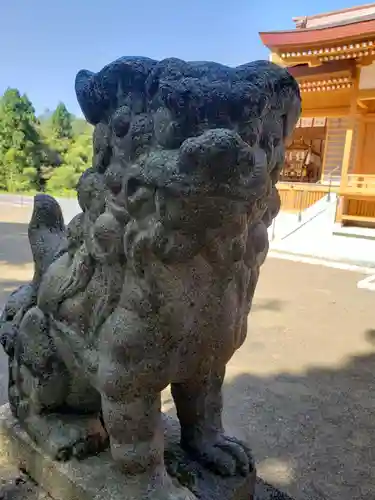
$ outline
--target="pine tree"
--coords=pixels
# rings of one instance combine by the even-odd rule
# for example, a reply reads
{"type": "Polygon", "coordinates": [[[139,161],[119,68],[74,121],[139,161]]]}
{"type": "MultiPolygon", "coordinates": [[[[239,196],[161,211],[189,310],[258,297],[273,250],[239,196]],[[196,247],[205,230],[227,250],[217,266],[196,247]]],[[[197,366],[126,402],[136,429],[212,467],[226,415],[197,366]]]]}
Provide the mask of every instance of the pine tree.
{"type": "Polygon", "coordinates": [[[8,88],[0,100],[0,188],[10,191],[18,191],[41,188],[41,178],[40,174],[43,161],[43,147],[37,126],[38,124],[33,106],[31,102],[25,94],[21,96],[17,89],[8,88]]]}
{"type": "Polygon", "coordinates": [[[73,136],[72,120],[72,116],[67,109],[64,103],[60,102],[51,117],[52,130],[54,134],[57,139],[66,139],[70,140],[73,136]]]}

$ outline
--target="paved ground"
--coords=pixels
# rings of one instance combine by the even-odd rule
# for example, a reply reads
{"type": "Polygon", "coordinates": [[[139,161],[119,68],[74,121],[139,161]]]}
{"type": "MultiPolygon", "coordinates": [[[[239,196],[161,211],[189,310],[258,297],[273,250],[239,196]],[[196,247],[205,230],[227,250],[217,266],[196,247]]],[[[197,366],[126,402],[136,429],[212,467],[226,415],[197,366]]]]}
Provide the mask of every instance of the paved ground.
{"type": "Polygon", "coordinates": [[[344,500],[375,498],[375,472],[373,465],[375,456],[374,381],[375,354],[374,339],[375,318],[374,313],[375,295],[371,292],[356,289],[356,283],[361,276],[341,271],[272,259],[265,266],[258,289],[247,342],[234,358],[228,371],[226,394],[226,417],[231,428],[241,427],[244,436],[253,446],[260,476],[287,492],[296,499],[307,500],[339,499],[344,500]]]}
{"type": "MultiPolygon", "coordinates": [[[[22,284],[28,281],[32,275],[31,254],[28,244],[27,235],[27,224],[17,223],[0,222],[0,307],[3,305],[9,293],[22,284]]],[[[5,356],[0,346],[0,404],[3,404],[7,398],[6,394],[7,364],[5,356]]],[[[23,213],[13,213],[13,218],[23,219],[23,213]]],[[[7,217],[1,213],[1,219],[3,220],[7,217]]],[[[7,212],[7,216],[11,219],[11,213],[7,212]]]]}
{"type": "MultiPolygon", "coordinates": [[[[363,276],[359,274],[274,259],[269,259],[263,269],[251,319],[248,339],[228,367],[225,391],[225,421],[228,428],[252,444],[257,461],[260,476],[298,500],[312,500],[335,499],[346,500],[375,498],[375,420],[373,416],[375,408],[375,385],[373,373],[375,366],[375,296],[373,292],[357,289],[356,284],[363,276]]],[[[15,286],[30,278],[32,272],[25,224],[0,223],[0,303],[15,286]]],[[[6,369],[3,361],[0,370],[0,400],[5,401],[6,369]]],[[[165,394],[165,406],[173,412],[169,394],[165,394]]],[[[19,211],[18,220],[23,221],[19,211]]]]}

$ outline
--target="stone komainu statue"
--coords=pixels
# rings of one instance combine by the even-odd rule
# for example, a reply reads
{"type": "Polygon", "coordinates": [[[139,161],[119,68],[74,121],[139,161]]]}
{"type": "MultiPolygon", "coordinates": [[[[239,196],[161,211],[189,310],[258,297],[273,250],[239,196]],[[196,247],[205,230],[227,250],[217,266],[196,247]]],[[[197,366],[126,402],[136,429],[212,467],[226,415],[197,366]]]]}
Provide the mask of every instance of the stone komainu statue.
{"type": "Polygon", "coordinates": [[[279,210],[279,197],[275,186],[284,160],[284,139],[292,132],[301,111],[298,85],[288,71],[266,61],[251,63],[233,69],[218,64],[168,59],[158,62],[148,58],[121,58],[95,74],[81,70],[76,77],[76,95],[86,119],[94,126],[92,167],[81,176],[76,190],[82,211],[65,227],[59,203],[47,195],[36,195],[28,234],[36,267],[32,282],[12,293],[1,317],[1,342],[9,357],[9,399],[12,410],[29,434],[55,458],[61,460],[93,454],[110,444],[112,456],[126,474],[146,474],[152,490],[161,485],[164,498],[191,498],[188,492],[173,485],[165,473],[163,457],[164,444],[161,409],[161,391],[170,384],[181,427],[181,446],[198,461],[222,474],[249,473],[251,455],[246,445],[224,434],[222,424],[222,387],[227,363],[246,338],[248,317],[259,274],[268,250],[267,228],[279,210]]]}

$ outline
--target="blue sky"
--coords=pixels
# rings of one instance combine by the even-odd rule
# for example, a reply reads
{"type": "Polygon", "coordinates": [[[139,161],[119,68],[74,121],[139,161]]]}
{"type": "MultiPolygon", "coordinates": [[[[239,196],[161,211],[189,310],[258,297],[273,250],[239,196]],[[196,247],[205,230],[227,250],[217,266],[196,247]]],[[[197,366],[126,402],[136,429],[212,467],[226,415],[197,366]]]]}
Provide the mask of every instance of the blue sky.
{"type": "Polygon", "coordinates": [[[259,31],[286,29],[293,27],[292,16],[309,15],[365,3],[352,0],[284,0],[229,0],[135,0],[0,0],[0,95],[9,86],[19,88],[21,92],[26,92],[39,113],[48,108],[53,109],[61,99],[72,113],[79,113],[74,91],[74,78],[78,70],[83,68],[96,71],[111,61],[123,55],[142,55],[157,59],[173,56],[191,60],[212,60],[235,66],[255,59],[267,58],[267,51],[262,45],[258,36],[259,31]]]}

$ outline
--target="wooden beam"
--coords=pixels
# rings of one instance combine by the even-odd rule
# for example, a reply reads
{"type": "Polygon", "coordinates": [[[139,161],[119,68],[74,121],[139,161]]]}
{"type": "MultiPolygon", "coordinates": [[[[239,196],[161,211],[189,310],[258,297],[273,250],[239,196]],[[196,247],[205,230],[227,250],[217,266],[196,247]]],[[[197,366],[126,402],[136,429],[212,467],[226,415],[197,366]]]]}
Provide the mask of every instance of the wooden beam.
{"type": "Polygon", "coordinates": [[[350,113],[350,106],[343,106],[331,108],[308,109],[304,109],[302,104],[302,117],[310,118],[313,117],[339,117],[348,116],[350,113]]]}
{"type": "Polygon", "coordinates": [[[270,57],[270,62],[271,62],[280,66],[285,67],[286,67],[286,65],[285,63],[277,53],[273,52],[271,52],[270,57]]]}
{"type": "MultiPolygon", "coordinates": [[[[346,131],[341,173],[341,177],[340,188],[342,189],[346,187],[348,181],[347,177],[349,169],[353,143],[354,129],[357,116],[357,104],[359,88],[359,79],[360,73],[358,69],[355,76],[354,83],[351,94],[351,100],[348,127],[346,131]]],[[[345,200],[344,203],[344,213],[346,213],[345,206],[345,200]]]]}
{"type": "Polygon", "coordinates": [[[358,100],[362,101],[371,100],[375,100],[375,88],[373,89],[367,89],[359,90],[358,93],[358,100]]]}
{"type": "Polygon", "coordinates": [[[335,218],[335,222],[342,223],[342,216],[343,212],[344,198],[339,196],[337,200],[336,207],[335,218]]]}
{"type": "Polygon", "coordinates": [[[363,118],[359,120],[357,135],[357,146],[355,154],[354,171],[355,173],[359,172],[359,167],[362,160],[363,153],[365,144],[366,123],[364,118],[363,118]]]}
{"type": "Polygon", "coordinates": [[[313,58],[313,59],[305,57],[303,58],[288,60],[282,59],[283,63],[284,66],[290,68],[299,67],[303,65],[309,68],[316,68],[322,65],[322,62],[317,58],[313,58]]]}
{"type": "Polygon", "coordinates": [[[343,189],[347,184],[347,177],[350,164],[350,159],[352,147],[353,138],[353,134],[354,124],[350,123],[346,131],[345,139],[345,143],[342,162],[341,179],[340,185],[343,189]]]}
{"type": "Polygon", "coordinates": [[[357,62],[357,66],[360,67],[365,67],[371,65],[374,61],[374,55],[368,55],[370,56],[365,56],[358,60],[357,62]]]}
{"type": "Polygon", "coordinates": [[[350,215],[344,214],[346,215],[342,215],[342,220],[347,221],[363,222],[368,223],[375,223],[375,217],[370,217],[358,215],[350,215]]]}
{"type": "Polygon", "coordinates": [[[366,103],[365,105],[365,102],[360,100],[359,98],[357,101],[357,105],[362,109],[366,111],[369,109],[367,105],[366,103]]]}
{"type": "Polygon", "coordinates": [[[305,63],[305,66],[301,66],[293,67],[288,68],[289,72],[297,79],[303,79],[321,77],[351,76],[355,75],[355,62],[352,60],[343,60],[339,61],[335,61],[326,63],[322,63],[317,67],[313,67],[311,64],[305,63]]]}
{"type": "Polygon", "coordinates": [[[281,181],[277,183],[277,189],[280,191],[296,191],[311,192],[315,192],[328,193],[329,191],[338,193],[340,187],[334,186],[329,187],[328,185],[322,185],[311,183],[307,183],[281,181]]]}
{"type": "Polygon", "coordinates": [[[323,63],[322,62],[319,58],[313,58],[307,62],[310,68],[316,68],[320,67],[323,63]]]}
{"type": "MultiPolygon", "coordinates": [[[[329,128],[330,127],[326,126],[324,141],[324,150],[321,165],[320,181],[322,181],[324,177],[325,171],[326,162],[327,158],[327,153],[329,144],[328,137],[329,128]]],[[[332,171],[331,174],[329,175],[332,175],[332,171]]]]}

